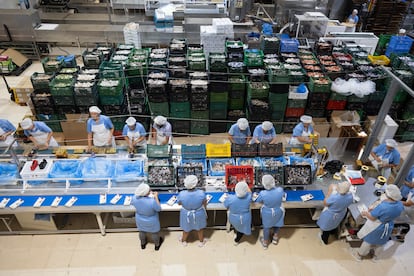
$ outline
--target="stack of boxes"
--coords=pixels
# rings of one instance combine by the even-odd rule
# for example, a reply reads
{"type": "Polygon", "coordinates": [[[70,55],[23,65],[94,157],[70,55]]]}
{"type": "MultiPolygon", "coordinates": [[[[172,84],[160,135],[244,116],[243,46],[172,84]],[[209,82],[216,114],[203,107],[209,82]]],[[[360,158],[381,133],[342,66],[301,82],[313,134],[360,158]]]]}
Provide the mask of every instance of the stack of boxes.
{"type": "Polygon", "coordinates": [[[226,18],[213,18],[213,25],[200,26],[200,42],[203,46],[205,55],[208,56],[209,53],[214,52],[225,52],[225,45],[226,39],[233,39],[234,35],[233,24],[230,19],[226,18]]]}
{"type": "Polygon", "coordinates": [[[139,24],[131,22],[125,25],[123,29],[124,37],[125,44],[130,44],[134,45],[136,49],[141,49],[141,39],[140,35],[139,24]]]}
{"type": "Polygon", "coordinates": [[[191,113],[191,126],[190,126],[192,134],[209,134],[209,109],[208,86],[208,74],[204,72],[194,72],[190,74],[190,91],[191,113]]]}

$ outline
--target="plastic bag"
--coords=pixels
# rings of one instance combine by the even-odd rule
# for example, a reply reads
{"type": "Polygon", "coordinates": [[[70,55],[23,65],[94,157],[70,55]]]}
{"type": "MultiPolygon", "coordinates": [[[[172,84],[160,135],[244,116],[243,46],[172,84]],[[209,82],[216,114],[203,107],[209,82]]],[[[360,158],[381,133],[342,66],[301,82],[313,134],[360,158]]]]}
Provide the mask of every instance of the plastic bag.
{"type": "Polygon", "coordinates": [[[6,182],[4,181],[14,180],[18,178],[18,168],[16,164],[6,163],[0,163],[0,182],[6,182]]]}
{"type": "Polygon", "coordinates": [[[137,177],[141,177],[144,176],[144,161],[142,160],[134,160],[136,161],[128,160],[120,160],[116,162],[114,178],[117,181],[131,181],[136,180],[137,177]]]}
{"type": "Polygon", "coordinates": [[[81,171],[83,179],[84,178],[110,178],[112,177],[114,173],[114,169],[113,162],[110,160],[103,158],[88,158],[82,162],[82,167],[81,171]]]}
{"type": "Polygon", "coordinates": [[[365,96],[375,92],[376,90],[376,85],[373,81],[369,80],[361,82],[357,79],[356,78],[352,78],[347,81],[343,79],[339,78],[337,78],[333,83],[332,81],[331,90],[340,94],[348,96],[353,94],[361,98],[365,96]]]}

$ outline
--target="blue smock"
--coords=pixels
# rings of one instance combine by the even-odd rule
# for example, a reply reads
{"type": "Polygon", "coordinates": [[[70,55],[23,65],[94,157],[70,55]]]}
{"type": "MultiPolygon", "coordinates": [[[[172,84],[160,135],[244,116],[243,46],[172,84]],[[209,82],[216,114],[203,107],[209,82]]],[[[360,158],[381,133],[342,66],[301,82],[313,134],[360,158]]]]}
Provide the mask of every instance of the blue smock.
{"type": "Polygon", "coordinates": [[[143,232],[156,233],[160,231],[159,213],[161,210],[161,206],[157,203],[155,199],[147,196],[133,196],[131,204],[135,207],[136,211],[135,217],[138,230],[143,232]]]}
{"type": "Polygon", "coordinates": [[[104,124],[105,128],[109,130],[110,129],[114,128],[113,124],[110,118],[104,115],[99,115],[99,121],[97,122],[91,118],[88,119],[87,124],[87,132],[90,133],[92,132],[92,126],[97,125],[104,124]]]}
{"type": "Polygon", "coordinates": [[[204,191],[200,190],[186,190],[180,192],[178,196],[177,202],[182,205],[180,212],[180,226],[185,232],[189,232],[193,230],[199,230],[205,228],[207,224],[207,215],[203,203],[205,199],[205,195],[204,191]]]}
{"type": "Polygon", "coordinates": [[[388,164],[393,164],[398,165],[400,162],[400,154],[397,149],[393,148],[392,149],[388,151],[386,147],[386,144],[381,144],[373,149],[373,152],[382,159],[388,159],[388,164]]]}
{"type": "Polygon", "coordinates": [[[338,227],[341,222],[344,218],[346,214],[348,206],[353,203],[353,197],[351,193],[349,193],[342,195],[338,193],[333,193],[326,199],[327,206],[328,208],[321,213],[320,217],[317,222],[317,224],[321,230],[326,231],[330,231],[338,227]]]}
{"type": "Polygon", "coordinates": [[[276,136],[276,132],[274,127],[272,125],[272,128],[265,134],[262,127],[262,124],[261,124],[257,126],[256,126],[253,133],[253,138],[251,141],[251,143],[256,143],[256,139],[257,140],[261,143],[269,144],[276,136]]]}
{"type": "Polygon", "coordinates": [[[263,203],[261,210],[262,223],[264,228],[278,227],[282,227],[284,224],[284,219],[285,211],[281,206],[284,192],[281,187],[277,187],[270,190],[264,190],[260,192],[256,202],[263,203]]]}
{"type": "MultiPolygon", "coordinates": [[[[298,123],[294,128],[292,133],[292,137],[298,137],[302,136],[302,134],[305,130],[305,125],[304,127],[303,123],[298,123]]],[[[314,129],[313,129],[312,125],[309,125],[307,131],[313,134],[314,133],[314,129]]]]}
{"type": "Polygon", "coordinates": [[[352,20],[354,24],[357,24],[359,22],[359,18],[358,15],[353,15],[351,14],[348,18],[349,22],[350,21],[352,20]]]}
{"type": "MultiPolygon", "coordinates": [[[[401,193],[404,198],[408,198],[407,197],[409,193],[413,188],[406,186],[408,185],[403,184],[401,188],[401,193]]],[[[405,181],[410,182],[410,183],[413,182],[414,176],[414,165],[413,165],[410,170],[408,174],[405,178],[405,181]]]]}
{"type": "Polygon", "coordinates": [[[247,193],[246,197],[239,198],[235,195],[229,195],[224,202],[224,206],[229,209],[229,221],[237,231],[247,235],[251,235],[251,222],[252,218],[250,208],[251,201],[252,195],[251,193],[247,193]]]}
{"type": "Polygon", "coordinates": [[[24,130],[24,135],[28,137],[33,135],[32,134],[36,132],[40,132],[48,134],[49,133],[53,131],[43,122],[37,121],[35,121],[33,122],[34,128],[30,130],[24,130]]]}
{"type": "Polygon", "coordinates": [[[394,225],[394,220],[399,217],[404,208],[403,203],[400,201],[388,202],[390,201],[384,201],[375,208],[370,212],[371,215],[381,221],[381,225],[364,237],[363,240],[368,243],[372,245],[384,245],[388,241],[393,229],[394,225]]]}
{"type": "Polygon", "coordinates": [[[247,127],[247,129],[243,131],[238,127],[237,122],[230,127],[228,134],[232,136],[235,144],[246,144],[247,139],[250,135],[251,137],[251,132],[250,127],[247,127]]]}
{"type": "Polygon", "coordinates": [[[9,121],[5,119],[0,119],[0,128],[4,130],[3,131],[7,133],[8,132],[13,131],[17,130],[16,129],[13,124],[9,121]]]}

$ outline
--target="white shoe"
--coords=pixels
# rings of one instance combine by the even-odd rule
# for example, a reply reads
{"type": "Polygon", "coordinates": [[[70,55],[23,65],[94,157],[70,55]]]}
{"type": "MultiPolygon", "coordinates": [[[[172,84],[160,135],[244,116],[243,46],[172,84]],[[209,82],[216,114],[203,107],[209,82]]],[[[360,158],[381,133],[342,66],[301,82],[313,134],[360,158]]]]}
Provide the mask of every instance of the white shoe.
{"type": "Polygon", "coordinates": [[[182,245],[182,246],[186,247],[187,246],[187,242],[182,240],[182,236],[180,236],[178,240],[182,245]]]}
{"type": "Polygon", "coordinates": [[[321,244],[322,245],[326,245],[323,240],[322,238],[322,234],[323,233],[319,232],[317,234],[319,240],[321,244]]]}
{"type": "Polygon", "coordinates": [[[233,244],[234,246],[238,246],[239,244],[240,243],[235,241],[237,236],[236,233],[233,238],[233,244]]]}
{"type": "Polygon", "coordinates": [[[199,241],[198,246],[198,247],[202,248],[200,247],[204,247],[207,241],[207,239],[203,239],[203,241],[199,241]]]}
{"type": "Polygon", "coordinates": [[[277,235],[273,235],[272,242],[274,245],[277,245],[279,241],[279,237],[277,235]]]}
{"type": "Polygon", "coordinates": [[[361,262],[362,260],[362,256],[358,254],[360,253],[357,252],[357,250],[352,250],[351,248],[351,255],[357,262],[361,262]]]}
{"type": "Polygon", "coordinates": [[[266,244],[265,243],[264,239],[265,238],[261,237],[259,239],[262,246],[264,250],[267,250],[268,249],[268,245],[266,244]]]}

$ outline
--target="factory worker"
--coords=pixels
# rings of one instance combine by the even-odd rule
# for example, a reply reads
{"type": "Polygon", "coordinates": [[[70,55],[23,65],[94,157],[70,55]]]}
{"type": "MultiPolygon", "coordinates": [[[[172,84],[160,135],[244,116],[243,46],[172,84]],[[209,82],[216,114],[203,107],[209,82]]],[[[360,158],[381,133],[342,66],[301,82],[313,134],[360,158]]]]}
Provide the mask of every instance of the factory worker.
{"type": "Polygon", "coordinates": [[[172,127],[171,125],[164,116],[156,116],[154,119],[154,123],[152,127],[152,134],[153,144],[160,145],[172,144],[172,127]]]}
{"type": "Polygon", "coordinates": [[[276,143],[276,133],[275,129],[273,125],[270,121],[264,121],[263,123],[255,127],[252,140],[250,142],[251,144],[255,143],[274,144],[276,143]]]}
{"type": "Polygon", "coordinates": [[[127,142],[129,151],[133,152],[135,147],[139,146],[141,147],[146,146],[146,132],[142,124],[136,121],[137,120],[133,117],[129,117],[125,122],[126,123],[123,129],[122,135],[123,135],[126,142],[127,142]]]}
{"type": "Polygon", "coordinates": [[[33,142],[34,146],[39,149],[42,149],[50,147],[57,147],[59,146],[53,136],[53,131],[43,122],[33,121],[29,118],[25,118],[20,124],[24,132],[25,136],[27,136],[29,140],[33,142]]]}
{"type": "MultiPolygon", "coordinates": [[[[11,145],[12,144],[14,140],[13,133],[14,133],[16,129],[13,124],[9,121],[5,119],[0,119],[0,147],[7,147],[11,145]]],[[[13,147],[17,146],[17,142],[14,142],[13,147]]]]}
{"type": "Polygon", "coordinates": [[[391,174],[391,169],[398,166],[400,162],[400,154],[396,147],[398,146],[397,142],[393,139],[386,139],[384,143],[374,148],[369,157],[369,159],[374,167],[381,173],[381,175],[388,179],[391,174]]]}
{"type": "Polygon", "coordinates": [[[289,144],[294,145],[300,145],[306,143],[312,143],[312,139],[309,137],[314,134],[314,130],[311,124],[312,124],[312,117],[307,115],[302,115],[300,118],[300,123],[295,126],[293,130],[292,136],[289,142],[289,144]]]}
{"type": "Polygon", "coordinates": [[[404,200],[408,200],[410,199],[414,200],[414,164],[405,178],[402,186],[401,187],[401,194],[404,200]]]}
{"type": "Polygon", "coordinates": [[[321,214],[319,220],[318,218],[317,224],[323,232],[319,233],[319,237],[324,244],[328,244],[329,235],[333,233],[338,227],[344,218],[346,214],[348,206],[353,203],[353,198],[352,193],[349,193],[349,191],[351,184],[345,181],[338,184],[331,184],[329,187],[328,192],[324,200],[324,205],[325,207],[321,214]]]}
{"type": "Polygon", "coordinates": [[[145,249],[147,244],[147,233],[150,233],[152,237],[152,240],[155,244],[155,250],[158,251],[160,247],[163,242],[163,238],[159,236],[160,228],[159,213],[161,210],[161,206],[159,201],[157,192],[151,192],[148,184],[140,184],[136,189],[135,194],[132,199],[131,204],[135,207],[136,211],[135,218],[137,227],[139,231],[139,236],[141,244],[141,249],[145,249]]]}
{"type": "Polygon", "coordinates": [[[251,214],[250,207],[252,196],[251,191],[246,182],[237,182],[235,189],[235,195],[230,195],[226,198],[224,202],[224,206],[229,210],[229,221],[234,228],[236,234],[234,240],[234,245],[238,245],[241,239],[245,235],[251,235],[251,222],[252,218],[251,214]]]}
{"type": "Polygon", "coordinates": [[[263,228],[263,237],[259,238],[264,249],[267,249],[270,243],[277,245],[279,239],[278,234],[280,227],[284,226],[284,221],[285,211],[282,206],[283,197],[284,193],[283,188],[279,187],[275,188],[275,182],[274,178],[270,175],[263,175],[262,179],[262,183],[265,189],[260,192],[256,202],[264,204],[261,208],[261,213],[263,228]]]}
{"type": "Polygon", "coordinates": [[[181,191],[178,195],[177,203],[182,206],[180,213],[180,226],[183,230],[182,236],[179,238],[179,242],[184,246],[188,245],[187,244],[187,240],[189,233],[193,230],[197,231],[199,242],[198,246],[203,247],[207,241],[204,237],[204,229],[207,224],[207,214],[205,209],[207,204],[205,192],[201,190],[196,188],[198,181],[197,176],[193,175],[188,175],[184,180],[184,185],[187,190],[181,191]]]}
{"type": "Polygon", "coordinates": [[[385,189],[385,194],[386,198],[378,205],[374,209],[366,211],[362,211],[361,215],[367,219],[363,227],[357,233],[358,237],[363,240],[363,242],[357,251],[351,252],[354,258],[359,261],[370,253],[375,261],[377,257],[375,253],[375,249],[387,243],[390,237],[394,227],[394,220],[399,217],[404,208],[402,202],[400,201],[402,197],[399,189],[395,184],[389,184],[385,189]]]}
{"type": "Polygon", "coordinates": [[[357,23],[359,22],[359,18],[357,14],[358,14],[358,10],[354,9],[349,17],[348,16],[347,23],[352,24],[353,24],[353,27],[348,31],[352,32],[355,32],[357,23]]]}
{"type": "Polygon", "coordinates": [[[106,116],[101,114],[101,110],[96,106],[91,106],[89,109],[90,117],[87,122],[88,142],[88,148],[91,149],[93,142],[93,146],[102,147],[116,147],[115,140],[113,136],[114,127],[110,118],[106,116]]]}
{"type": "Polygon", "coordinates": [[[231,126],[228,132],[228,137],[231,142],[231,143],[238,144],[248,144],[251,138],[251,131],[250,129],[248,120],[244,118],[239,118],[236,123],[231,126]]]}

